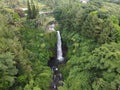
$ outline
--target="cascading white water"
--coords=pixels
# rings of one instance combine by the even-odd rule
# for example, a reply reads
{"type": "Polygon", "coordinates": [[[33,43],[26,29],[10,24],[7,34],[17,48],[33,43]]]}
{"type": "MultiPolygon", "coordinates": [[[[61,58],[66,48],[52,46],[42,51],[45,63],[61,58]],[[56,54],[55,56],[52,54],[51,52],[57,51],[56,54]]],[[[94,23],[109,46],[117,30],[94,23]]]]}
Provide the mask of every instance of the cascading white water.
{"type": "Polygon", "coordinates": [[[64,59],[62,51],[62,44],[61,40],[60,31],[57,31],[57,60],[60,62],[64,60],[64,59]]]}

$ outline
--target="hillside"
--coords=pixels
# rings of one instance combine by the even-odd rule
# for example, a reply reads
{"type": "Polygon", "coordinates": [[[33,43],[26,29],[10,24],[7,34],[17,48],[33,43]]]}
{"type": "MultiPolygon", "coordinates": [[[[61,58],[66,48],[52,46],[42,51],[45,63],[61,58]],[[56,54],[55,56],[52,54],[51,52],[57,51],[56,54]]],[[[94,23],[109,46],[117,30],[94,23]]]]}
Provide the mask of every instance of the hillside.
{"type": "Polygon", "coordinates": [[[83,3],[78,0],[17,0],[0,0],[0,53],[0,90],[119,90],[120,88],[120,4],[120,0],[90,0],[86,3],[83,3]],[[63,55],[60,63],[58,54],[63,55]],[[25,11],[20,8],[28,8],[25,11]],[[51,13],[39,13],[42,12],[50,12],[51,13]],[[61,50],[57,47],[61,47],[61,50]]]}

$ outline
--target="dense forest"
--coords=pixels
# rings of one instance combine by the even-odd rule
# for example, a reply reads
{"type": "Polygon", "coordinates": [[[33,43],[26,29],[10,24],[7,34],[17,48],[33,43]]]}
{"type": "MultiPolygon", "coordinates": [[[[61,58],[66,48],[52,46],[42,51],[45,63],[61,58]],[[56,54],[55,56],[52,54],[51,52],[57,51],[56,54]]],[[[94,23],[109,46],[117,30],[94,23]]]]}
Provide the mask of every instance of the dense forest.
{"type": "Polygon", "coordinates": [[[0,28],[0,90],[119,90],[120,88],[120,0],[0,0],[0,23],[1,21],[0,28]],[[58,89],[51,89],[51,82],[53,81],[52,77],[54,73],[49,65],[50,60],[53,59],[57,61],[56,56],[56,51],[57,37],[55,31],[48,31],[48,25],[54,22],[56,23],[55,30],[59,30],[61,32],[62,42],[64,57],[65,62],[58,65],[59,70],[62,74],[63,78],[63,86],[59,86],[58,89]],[[39,13],[45,11],[53,11],[52,13],[44,14],[39,13]],[[27,10],[23,10],[22,8],[27,8],[27,10]],[[86,1],[86,3],[82,3],[82,1],[86,1]]]}

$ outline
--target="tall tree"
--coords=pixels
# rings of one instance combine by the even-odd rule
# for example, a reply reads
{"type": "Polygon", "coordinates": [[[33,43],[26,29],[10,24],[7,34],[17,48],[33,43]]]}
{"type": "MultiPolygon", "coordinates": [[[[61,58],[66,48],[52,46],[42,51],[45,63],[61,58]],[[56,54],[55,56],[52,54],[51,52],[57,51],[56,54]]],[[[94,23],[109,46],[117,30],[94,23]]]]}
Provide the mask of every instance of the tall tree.
{"type": "Polygon", "coordinates": [[[35,19],[38,14],[38,9],[37,5],[34,4],[33,0],[30,1],[30,0],[27,1],[28,10],[27,15],[28,13],[27,18],[28,19],[35,19]]]}

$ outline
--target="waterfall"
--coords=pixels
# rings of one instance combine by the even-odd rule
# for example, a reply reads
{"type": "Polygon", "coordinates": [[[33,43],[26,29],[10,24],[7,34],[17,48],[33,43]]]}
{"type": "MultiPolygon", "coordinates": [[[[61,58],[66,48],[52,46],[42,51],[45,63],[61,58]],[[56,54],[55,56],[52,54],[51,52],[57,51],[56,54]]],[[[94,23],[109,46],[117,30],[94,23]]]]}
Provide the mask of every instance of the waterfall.
{"type": "Polygon", "coordinates": [[[60,62],[64,60],[64,57],[61,55],[63,55],[62,50],[62,44],[61,40],[60,31],[57,31],[57,60],[60,62]]]}
{"type": "MultiPolygon", "coordinates": [[[[63,82],[60,81],[63,81],[63,77],[61,72],[59,70],[58,65],[64,63],[63,60],[64,62],[64,57],[61,55],[63,54],[62,51],[62,45],[61,38],[60,31],[56,31],[57,35],[57,61],[55,58],[50,61],[52,62],[48,62],[52,64],[50,66],[53,71],[53,75],[52,78],[53,80],[50,86],[51,86],[51,90],[58,90],[59,85],[60,86],[63,86],[64,85],[63,82]]],[[[53,26],[54,26],[54,25],[53,24],[53,26]]]]}

